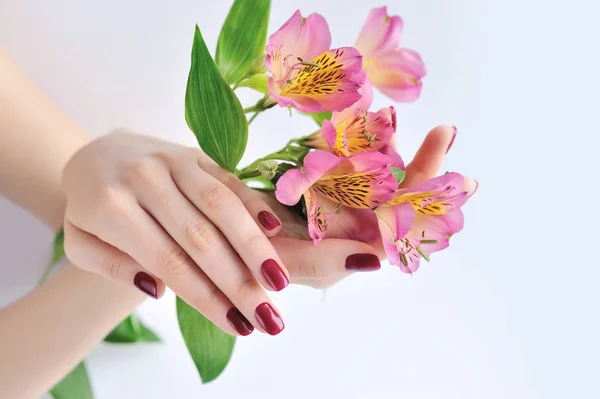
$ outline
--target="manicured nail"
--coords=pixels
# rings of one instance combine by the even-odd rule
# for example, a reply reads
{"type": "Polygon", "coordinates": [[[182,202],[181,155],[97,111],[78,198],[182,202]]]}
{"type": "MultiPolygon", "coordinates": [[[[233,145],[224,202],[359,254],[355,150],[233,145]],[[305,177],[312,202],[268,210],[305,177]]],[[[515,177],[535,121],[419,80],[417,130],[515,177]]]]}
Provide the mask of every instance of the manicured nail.
{"type": "Polygon", "coordinates": [[[262,327],[268,334],[273,335],[277,335],[283,330],[285,326],[282,319],[273,307],[269,303],[265,302],[256,307],[256,317],[258,321],[262,327]]]}
{"type": "Polygon", "coordinates": [[[454,125],[453,128],[453,133],[451,141],[448,146],[446,151],[446,155],[449,152],[454,142],[457,133],[457,129],[454,125]]]}
{"type": "Polygon", "coordinates": [[[156,299],[158,298],[157,293],[157,286],[156,282],[153,277],[144,272],[138,272],[134,278],[134,285],[143,292],[152,297],[156,299]]]}
{"type": "Polygon", "coordinates": [[[279,291],[286,287],[289,283],[289,279],[283,270],[275,260],[271,259],[267,259],[262,265],[261,270],[264,277],[274,290],[279,291]]]}
{"type": "Polygon", "coordinates": [[[354,254],[347,257],[345,262],[345,266],[346,270],[351,271],[375,271],[380,269],[380,262],[377,256],[373,254],[364,253],[360,254],[354,254]]]}
{"type": "Polygon", "coordinates": [[[241,335],[246,336],[250,334],[254,331],[254,327],[246,318],[237,308],[231,308],[227,313],[226,318],[231,327],[241,335]]]}
{"type": "Polygon", "coordinates": [[[281,224],[277,218],[274,215],[267,211],[262,211],[258,213],[258,219],[261,224],[268,230],[272,230],[280,226],[281,224]]]}

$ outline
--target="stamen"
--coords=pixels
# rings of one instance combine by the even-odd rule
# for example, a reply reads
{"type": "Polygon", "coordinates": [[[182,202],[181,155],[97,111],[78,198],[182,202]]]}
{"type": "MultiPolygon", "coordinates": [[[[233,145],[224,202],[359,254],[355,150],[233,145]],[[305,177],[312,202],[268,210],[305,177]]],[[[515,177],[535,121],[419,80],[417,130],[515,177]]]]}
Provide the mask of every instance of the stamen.
{"type": "Polygon", "coordinates": [[[420,243],[423,244],[436,244],[439,242],[436,240],[420,240],[420,243]]]}
{"type": "Polygon", "coordinates": [[[306,61],[302,61],[300,58],[297,58],[301,60],[301,62],[299,64],[307,66],[320,67],[320,65],[316,63],[306,61]]]}
{"type": "Polygon", "coordinates": [[[408,261],[406,255],[402,253],[399,253],[401,261],[405,267],[408,267],[408,261]]]}
{"type": "Polygon", "coordinates": [[[430,259],[426,253],[419,247],[416,247],[416,249],[427,262],[431,261],[430,260],[430,259]]]}
{"type": "Polygon", "coordinates": [[[338,215],[341,213],[342,209],[342,205],[343,206],[340,202],[340,204],[338,204],[337,208],[336,206],[335,214],[338,215]]]}

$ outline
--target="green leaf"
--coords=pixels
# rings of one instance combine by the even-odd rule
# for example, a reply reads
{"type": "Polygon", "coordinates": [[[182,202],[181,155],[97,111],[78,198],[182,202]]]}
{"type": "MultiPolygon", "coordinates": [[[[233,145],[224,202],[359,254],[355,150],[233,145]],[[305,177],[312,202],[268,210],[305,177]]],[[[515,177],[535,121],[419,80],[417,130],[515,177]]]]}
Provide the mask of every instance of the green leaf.
{"type": "Polygon", "coordinates": [[[148,342],[159,342],[161,341],[159,337],[141,322],[135,314],[131,314],[120,323],[105,337],[104,341],[110,343],[125,343],[148,342]]]}
{"type": "Polygon", "coordinates": [[[140,326],[141,333],[140,337],[142,342],[162,342],[162,341],[159,336],[157,336],[154,332],[144,325],[140,326]]]}
{"type": "Polygon", "coordinates": [[[55,236],[53,246],[53,250],[51,259],[50,264],[55,265],[59,261],[65,256],[64,247],[64,230],[61,228],[55,236]]]}
{"type": "Polygon", "coordinates": [[[203,383],[207,383],[217,378],[225,368],[231,357],[236,338],[224,332],[201,314],[177,296],[177,310],[179,325],[186,345],[199,373],[203,383]]]}
{"type": "Polygon", "coordinates": [[[50,391],[51,396],[55,399],[93,399],[93,394],[86,368],[84,363],[82,362],[74,368],[71,372],[50,391]]]}
{"type": "Polygon", "coordinates": [[[248,87],[257,91],[263,94],[268,94],[267,78],[267,74],[258,74],[242,81],[238,85],[238,87],[248,87]]]}
{"type": "Polygon", "coordinates": [[[395,167],[392,167],[391,170],[391,174],[395,177],[399,185],[404,179],[406,174],[405,171],[395,167]]]}
{"type": "Polygon", "coordinates": [[[271,1],[269,0],[235,0],[229,12],[220,34],[216,51],[215,60],[224,78],[230,84],[234,84],[251,75],[264,69],[264,58],[261,66],[261,55],[264,57],[271,1]],[[253,64],[256,60],[260,64],[253,68],[253,64]]]}
{"type": "Polygon", "coordinates": [[[248,132],[248,124],[240,102],[232,90],[220,74],[210,55],[198,26],[196,26],[192,54],[191,68],[188,78],[185,101],[185,115],[188,125],[195,135],[201,148],[209,156],[225,169],[233,172],[244,153],[247,142],[248,132]]]}
{"type": "Polygon", "coordinates": [[[64,231],[62,228],[56,233],[53,244],[53,248],[51,258],[49,263],[46,267],[43,274],[36,285],[40,286],[49,276],[54,267],[65,255],[64,248],[64,231]]]}

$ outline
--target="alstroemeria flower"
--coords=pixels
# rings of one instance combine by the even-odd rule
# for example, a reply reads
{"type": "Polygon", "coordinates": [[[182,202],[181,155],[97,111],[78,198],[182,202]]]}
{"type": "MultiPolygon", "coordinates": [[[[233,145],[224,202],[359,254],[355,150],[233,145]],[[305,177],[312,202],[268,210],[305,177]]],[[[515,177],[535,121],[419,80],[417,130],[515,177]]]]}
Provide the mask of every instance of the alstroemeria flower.
{"type": "Polygon", "coordinates": [[[372,209],[391,200],[397,187],[397,182],[391,174],[391,159],[378,152],[366,152],[347,158],[340,158],[333,154],[323,151],[313,151],[304,158],[303,168],[290,170],[278,179],[275,195],[279,202],[289,206],[295,205],[303,196],[306,204],[309,234],[315,243],[324,238],[329,222],[335,218],[344,219],[336,223],[352,221],[346,224],[346,236],[366,242],[373,242],[379,234],[376,229],[369,229],[360,223],[361,220],[374,221],[372,209]]]}
{"type": "Polygon", "coordinates": [[[403,20],[398,16],[387,16],[387,7],[380,7],[372,10],[356,41],[355,46],[363,56],[363,68],[372,84],[384,94],[396,101],[403,102],[415,101],[419,97],[422,85],[421,80],[426,74],[426,70],[419,54],[414,51],[399,47],[403,26],[403,20]]]}
{"type": "Polygon", "coordinates": [[[372,90],[369,84],[365,84],[362,89],[363,98],[342,112],[333,112],[331,120],[324,120],[321,129],[307,137],[302,143],[307,146],[331,152],[340,157],[348,157],[362,152],[379,151],[386,145],[395,132],[396,116],[394,107],[388,107],[375,112],[368,111],[372,98],[372,90]]]}
{"type": "Polygon", "coordinates": [[[449,238],[454,234],[462,230],[464,223],[463,214],[460,208],[467,200],[470,193],[464,190],[465,180],[463,176],[457,173],[448,173],[411,188],[399,189],[392,200],[374,210],[378,218],[385,251],[390,263],[399,266],[404,273],[412,273],[418,269],[421,257],[429,262],[429,255],[434,252],[439,251],[449,246],[449,238]]]}
{"type": "Polygon", "coordinates": [[[266,49],[267,56],[265,63],[271,75],[268,79],[269,92],[280,106],[291,106],[303,112],[342,111],[360,99],[359,89],[365,81],[365,74],[362,70],[362,57],[356,48],[346,47],[331,49],[331,37],[327,22],[321,15],[314,13],[304,19],[298,9],[289,20],[276,32],[270,36],[266,49]]]}

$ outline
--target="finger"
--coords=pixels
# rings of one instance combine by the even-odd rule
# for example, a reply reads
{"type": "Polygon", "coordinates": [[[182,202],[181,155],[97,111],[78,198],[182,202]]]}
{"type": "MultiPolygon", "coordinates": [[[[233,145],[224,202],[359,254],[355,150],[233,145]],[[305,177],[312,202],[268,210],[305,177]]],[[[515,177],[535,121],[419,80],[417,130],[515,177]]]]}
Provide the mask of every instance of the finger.
{"type": "Polygon", "coordinates": [[[133,285],[146,294],[156,299],[160,298],[164,294],[165,288],[164,283],[158,278],[147,271],[127,254],[112,246],[102,241],[96,237],[78,228],[65,218],[64,222],[65,244],[64,242],[65,252],[70,261],[87,271],[102,275],[113,281],[129,286],[133,285]]]}
{"type": "Polygon", "coordinates": [[[258,194],[234,175],[218,166],[215,162],[209,159],[205,156],[201,156],[198,161],[202,169],[204,170],[230,189],[243,203],[247,210],[267,237],[272,237],[278,234],[281,230],[281,221],[273,210],[266,202],[262,200],[258,194]]]}
{"type": "MultiPolygon", "coordinates": [[[[182,161],[172,166],[171,174],[176,185],[190,202],[217,227],[251,271],[255,278],[266,288],[279,291],[286,287],[289,283],[288,273],[275,250],[269,240],[257,225],[239,197],[226,186],[205,171],[195,162],[182,161]]],[[[196,224],[204,223],[197,217],[196,224]]],[[[185,214],[179,217],[186,218],[185,214]]],[[[179,201],[173,197],[173,201],[179,201]]],[[[191,216],[192,212],[187,213],[191,216]]]]}
{"type": "Polygon", "coordinates": [[[375,249],[367,244],[356,241],[339,239],[324,239],[316,246],[310,241],[281,237],[275,237],[270,240],[288,267],[290,273],[291,281],[295,283],[308,285],[318,288],[325,288],[356,272],[376,271],[380,269],[379,257],[375,249]]]}
{"type": "Polygon", "coordinates": [[[471,197],[477,190],[479,186],[479,185],[478,181],[471,178],[465,175],[464,180],[464,185],[463,190],[467,192],[468,196],[471,197]]]}
{"type": "MultiPolygon", "coordinates": [[[[117,195],[117,199],[108,199],[107,203],[113,203],[107,208],[112,210],[97,218],[99,238],[127,253],[138,263],[143,266],[153,275],[158,277],[182,299],[201,313],[224,331],[232,335],[249,335],[253,330],[253,326],[206,275],[187,254],[163,229],[154,219],[139,206],[130,206],[117,195]]],[[[150,175],[140,174],[140,180],[146,179],[150,175]]]]}
{"type": "Polygon", "coordinates": [[[406,179],[402,182],[401,187],[410,187],[423,182],[436,176],[441,167],[445,155],[452,144],[456,135],[456,128],[448,126],[439,126],[430,131],[411,163],[406,166],[406,179]]]}
{"type": "MultiPolygon", "coordinates": [[[[230,244],[237,240],[241,247],[238,251],[242,253],[250,251],[254,252],[250,260],[263,270],[262,279],[270,282],[275,288],[281,288],[283,283],[288,284],[289,280],[272,257],[266,260],[262,258],[269,250],[260,246],[262,238],[272,247],[270,243],[257,226],[233,193],[227,193],[239,202],[239,206],[235,206],[231,203],[222,209],[212,209],[204,211],[214,217],[227,215],[232,217],[226,222],[239,229],[238,237],[227,237],[184,196],[169,176],[156,175],[156,187],[144,187],[147,191],[139,193],[140,203],[175,241],[181,252],[177,254],[180,270],[166,270],[158,274],[171,288],[180,287],[187,290],[187,279],[194,269],[201,270],[204,274],[253,325],[261,327],[262,331],[275,335],[283,330],[284,324],[260,283],[230,244]],[[262,263],[256,262],[259,256],[262,263]]],[[[195,190],[205,190],[204,185],[207,178],[214,180],[212,187],[206,189],[209,197],[200,196],[200,201],[207,197],[212,207],[223,197],[211,190],[228,189],[200,169],[194,161],[194,169],[181,172],[189,175],[206,174],[195,184],[195,190]]],[[[237,231],[229,226],[229,231],[237,231]]]]}

